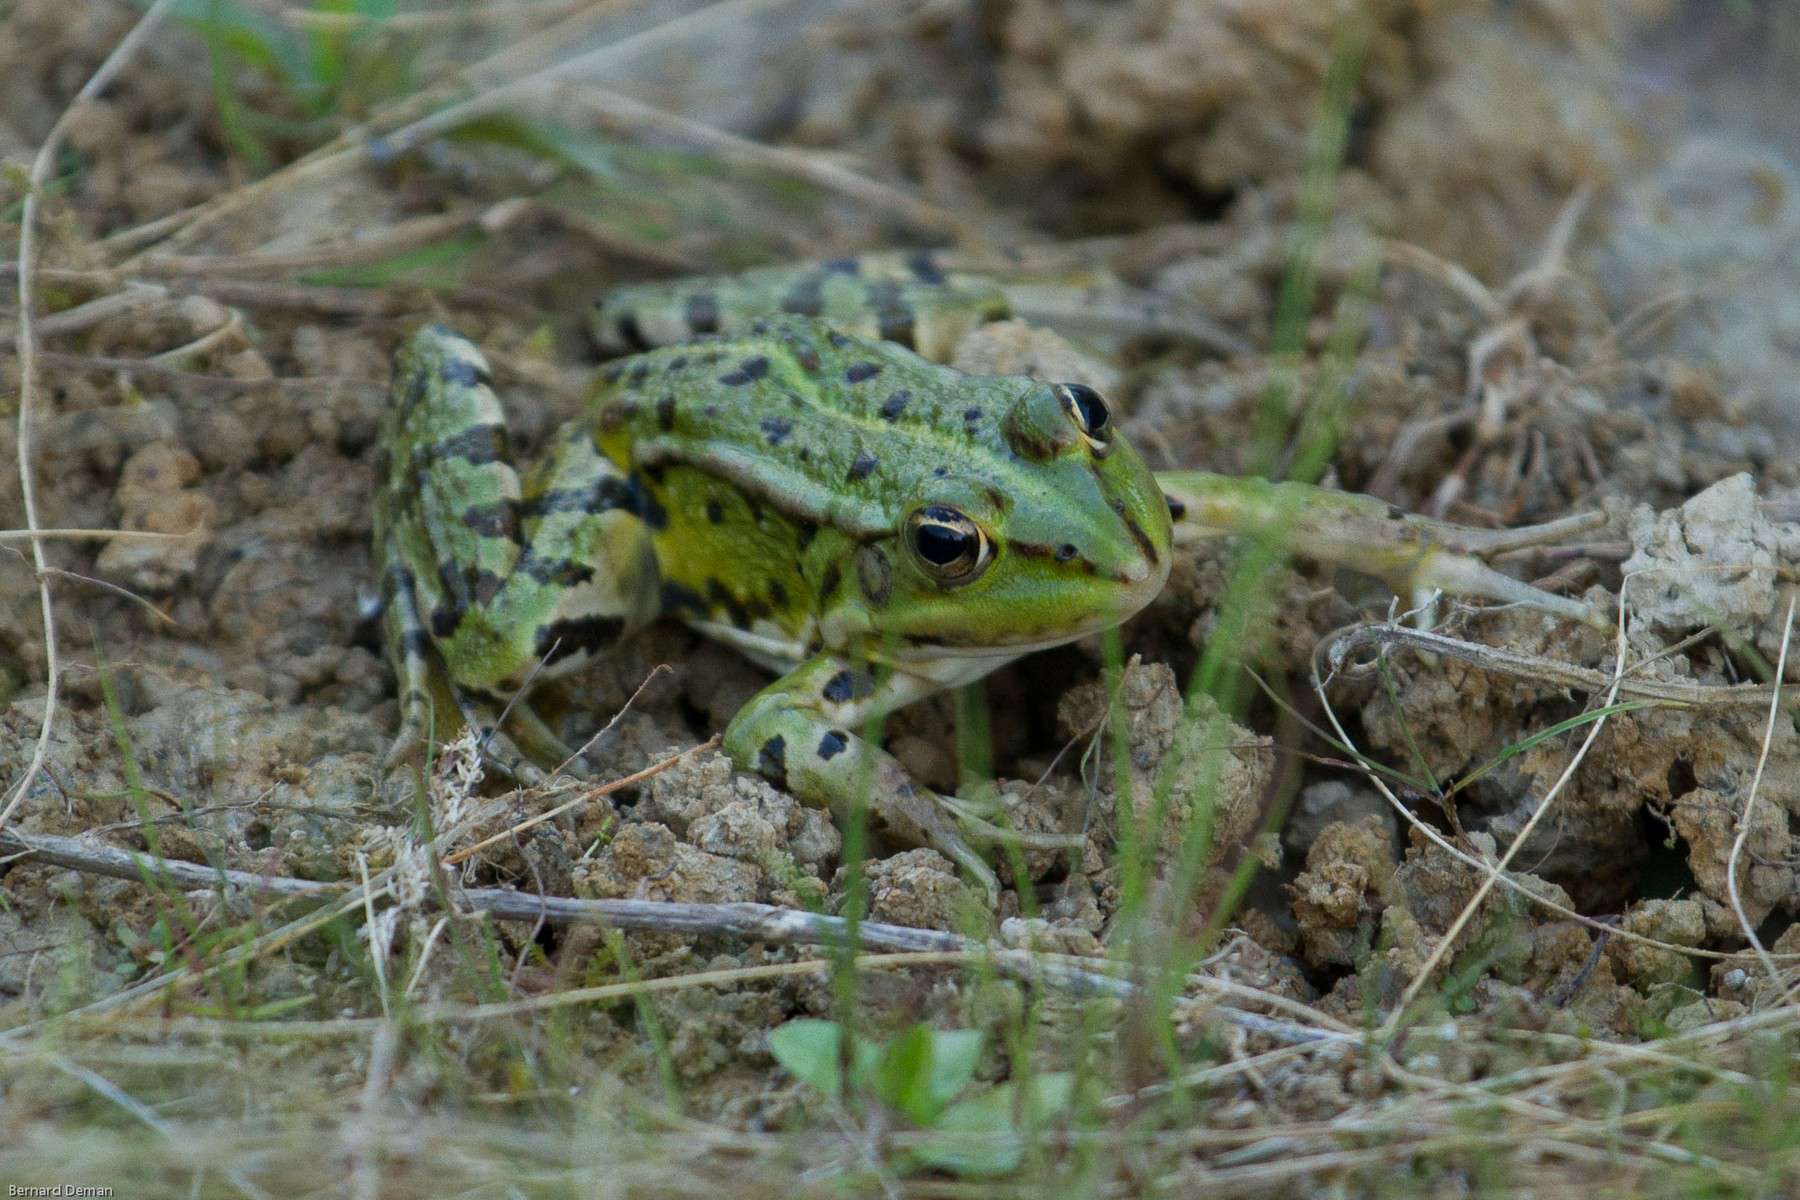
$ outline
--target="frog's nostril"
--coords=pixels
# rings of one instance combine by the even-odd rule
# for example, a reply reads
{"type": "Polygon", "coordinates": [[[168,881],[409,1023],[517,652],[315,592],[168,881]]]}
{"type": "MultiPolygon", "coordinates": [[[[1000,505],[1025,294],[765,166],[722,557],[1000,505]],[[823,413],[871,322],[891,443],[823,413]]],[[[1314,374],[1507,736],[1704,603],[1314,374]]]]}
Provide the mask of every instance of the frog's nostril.
{"type": "Polygon", "coordinates": [[[1057,562],[1068,562],[1075,558],[1078,553],[1077,547],[1071,543],[1064,543],[1057,548],[1055,555],[1057,562]]]}

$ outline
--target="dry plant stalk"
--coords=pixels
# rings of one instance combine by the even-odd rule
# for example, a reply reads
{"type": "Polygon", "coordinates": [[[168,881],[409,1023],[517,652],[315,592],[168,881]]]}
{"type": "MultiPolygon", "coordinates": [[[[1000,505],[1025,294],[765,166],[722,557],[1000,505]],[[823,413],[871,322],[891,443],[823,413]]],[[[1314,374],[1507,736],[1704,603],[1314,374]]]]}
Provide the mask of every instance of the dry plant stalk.
{"type": "Polygon", "coordinates": [[[33,160],[21,213],[17,258],[17,299],[19,310],[15,342],[20,366],[20,387],[17,423],[17,458],[26,531],[31,538],[32,562],[37,578],[46,662],[46,699],[39,734],[25,770],[0,809],[1,831],[25,798],[45,762],[56,716],[60,671],[53,598],[43,544],[36,535],[40,532],[33,472],[32,431],[38,392],[35,336],[32,323],[35,300],[35,234],[40,196],[75,113],[110,84],[174,5],[171,0],[157,0],[100,65],[50,129],[33,160]]]}

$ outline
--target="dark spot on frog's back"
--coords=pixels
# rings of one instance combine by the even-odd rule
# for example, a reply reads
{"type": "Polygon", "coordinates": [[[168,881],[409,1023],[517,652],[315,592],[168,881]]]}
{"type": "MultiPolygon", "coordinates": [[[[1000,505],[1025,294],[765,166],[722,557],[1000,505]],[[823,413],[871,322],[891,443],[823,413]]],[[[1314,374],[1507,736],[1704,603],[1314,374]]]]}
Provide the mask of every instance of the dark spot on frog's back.
{"type": "Polygon", "coordinates": [[[781,307],[784,312],[810,317],[819,317],[823,310],[822,281],[818,276],[808,276],[795,285],[782,300],[781,307]]]}
{"type": "Polygon", "coordinates": [[[1186,505],[1180,500],[1173,496],[1165,494],[1164,498],[1172,520],[1181,520],[1186,514],[1186,505]]]}
{"type": "Polygon", "coordinates": [[[707,520],[711,523],[716,525],[722,523],[724,519],[723,507],[717,499],[710,498],[706,501],[705,510],[707,520]]]}
{"type": "Polygon", "coordinates": [[[880,364],[871,362],[862,362],[853,364],[844,371],[844,378],[846,383],[853,384],[864,382],[878,375],[882,369],[880,364]]]}
{"type": "Polygon", "coordinates": [[[900,389],[890,394],[886,399],[879,410],[879,414],[881,418],[890,422],[896,421],[905,410],[912,397],[910,390],[900,389]]]}
{"type": "Polygon", "coordinates": [[[848,748],[848,736],[846,732],[838,730],[828,730],[821,738],[817,748],[817,753],[822,760],[828,761],[848,748]]]}
{"type": "Polygon", "coordinates": [[[767,417],[760,423],[760,427],[767,441],[770,446],[780,446],[791,434],[794,427],[793,422],[785,418],[775,417],[767,417]]]}
{"type": "Polygon", "coordinates": [[[763,378],[768,374],[769,360],[763,356],[757,356],[743,360],[733,371],[720,376],[719,382],[728,386],[742,386],[763,378]]]}
{"type": "Polygon", "coordinates": [[[775,735],[763,743],[758,752],[756,770],[767,780],[783,790],[787,790],[787,776],[785,739],[780,735],[775,735]]]}
{"type": "Polygon", "coordinates": [[[848,276],[855,276],[861,273],[861,265],[859,260],[853,257],[840,257],[823,262],[820,266],[821,271],[827,274],[840,274],[848,276]]]}
{"type": "Polygon", "coordinates": [[[658,426],[664,433],[673,431],[676,421],[676,401],[673,395],[668,395],[657,401],[656,412],[658,426]]]}
{"type": "Polygon", "coordinates": [[[719,328],[719,307],[716,299],[712,294],[702,292],[689,297],[685,305],[684,316],[691,331],[696,334],[716,333],[719,328]]]}
{"type": "Polygon", "coordinates": [[[549,664],[578,653],[594,653],[605,649],[615,642],[623,630],[623,618],[597,615],[553,621],[539,628],[534,636],[534,650],[549,664]]]}
{"type": "Polygon", "coordinates": [[[847,481],[854,482],[863,480],[873,473],[878,465],[878,461],[876,457],[864,449],[858,452],[847,472],[847,481]]]}

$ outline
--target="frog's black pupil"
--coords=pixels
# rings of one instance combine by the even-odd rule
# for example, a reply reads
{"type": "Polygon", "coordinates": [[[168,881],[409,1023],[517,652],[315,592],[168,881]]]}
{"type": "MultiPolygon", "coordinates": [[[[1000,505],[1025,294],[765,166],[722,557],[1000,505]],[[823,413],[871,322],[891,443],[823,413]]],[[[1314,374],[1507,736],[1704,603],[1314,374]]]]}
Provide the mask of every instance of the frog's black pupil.
{"type": "Polygon", "coordinates": [[[917,551],[924,560],[938,567],[950,566],[971,555],[975,549],[976,535],[962,525],[964,519],[951,510],[932,507],[921,511],[922,520],[914,528],[914,541],[917,551]]]}
{"type": "Polygon", "coordinates": [[[1066,384],[1066,391],[1076,409],[1085,432],[1096,437],[1102,435],[1110,416],[1109,409],[1104,399],[1092,388],[1079,384],[1066,384]]]}

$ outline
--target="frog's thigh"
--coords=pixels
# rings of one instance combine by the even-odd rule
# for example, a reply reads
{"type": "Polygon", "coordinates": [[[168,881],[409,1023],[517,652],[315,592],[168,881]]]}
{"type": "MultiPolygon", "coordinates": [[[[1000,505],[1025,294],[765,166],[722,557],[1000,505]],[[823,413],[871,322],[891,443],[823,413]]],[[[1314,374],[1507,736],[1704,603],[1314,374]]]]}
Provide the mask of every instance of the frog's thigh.
{"type": "MultiPolygon", "coordinates": [[[[417,735],[431,695],[429,649],[435,649],[466,719],[479,726],[541,668],[568,669],[647,616],[656,584],[647,533],[630,502],[630,488],[582,432],[563,438],[524,488],[508,457],[505,426],[483,359],[471,343],[437,326],[418,334],[397,358],[392,409],[384,439],[391,460],[377,515],[396,604],[388,616],[390,654],[406,692],[404,737],[417,735]]],[[[528,714],[517,720],[534,758],[562,757],[563,748],[528,714]]]]}
{"type": "Polygon", "coordinates": [[[834,658],[821,654],[769,686],[741,709],[724,732],[724,748],[738,769],[755,772],[806,803],[831,808],[841,821],[862,798],[884,833],[902,842],[935,848],[965,868],[989,892],[997,890],[996,879],[985,861],[964,839],[936,794],[915,784],[895,758],[852,731],[863,720],[904,704],[932,688],[898,676],[889,678],[890,693],[872,696],[867,690],[867,677],[834,658]]]}

